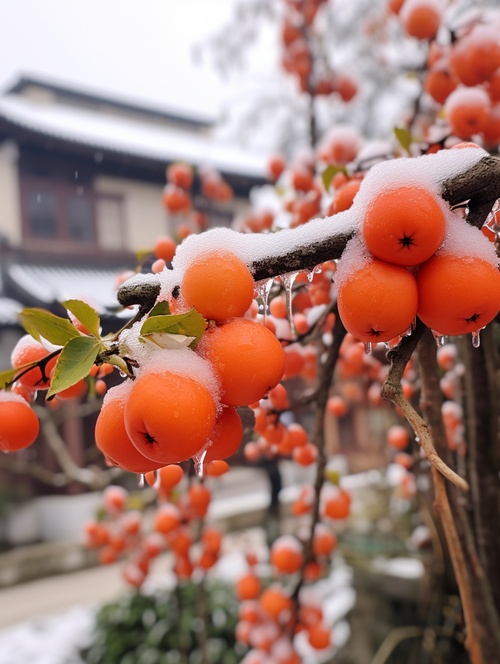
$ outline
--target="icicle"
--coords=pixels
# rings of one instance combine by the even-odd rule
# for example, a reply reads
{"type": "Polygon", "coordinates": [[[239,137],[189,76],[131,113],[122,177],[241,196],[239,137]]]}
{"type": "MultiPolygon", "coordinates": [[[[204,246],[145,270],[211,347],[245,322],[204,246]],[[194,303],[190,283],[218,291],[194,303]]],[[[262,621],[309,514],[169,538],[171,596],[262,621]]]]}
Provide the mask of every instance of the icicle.
{"type": "Polygon", "coordinates": [[[292,300],[292,292],[293,284],[299,272],[291,272],[281,276],[283,286],[285,290],[285,300],[287,316],[291,331],[292,338],[296,338],[296,332],[293,319],[292,300]]]}
{"type": "Polygon", "coordinates": [[[307,270],[307,278],[309,282],[310,283],[311,283],[313,279],[315,274],[321,274],[323,269],[321,264],[320,264],[316,266],[311,270],[307,270]]]}
{"type": "Polygon", "coordinates": [[[435,341],[438,348],[443,346],[445,342],[445,336],[440,334],[432,329],[432,333],[435,341]]]}
{"type": "Polygon", "coordinates": [[[207,454],[208,446],[193,458],[194,465],[195,473],[201,480],[204,476],[204,461],[207,454]]]}
{"type": "Polygon", "coordinates": [[[140,488],[144,488],[145,484],[145,474],[143,473],[140,474],[139,473],[137,477],[138,481],[138,487],[140,488]]]}
{"type": "Polygon", "coordinates": [[[479,348],[480,346],[480,330],[478,330],[473,332],[472,333],[472,346],[475,348],[479,348]]]}
{"type": "Polygon", "coordinates": [[[364,348],[365,352],[367,355],[371,355],[373,350],[373,346],[372,342],[365,342],[364,344],[364,348]]]}
{"type": "Polygon", "coordinates": [[[266,315],[268,311],[268,305],[269,295],[271,290],[274,283],[274,278],[271,278],[260,281],[255,284],[255,288],[257,292],[258,296],[262,301],[264,321],[265,322],[266,315]]]}

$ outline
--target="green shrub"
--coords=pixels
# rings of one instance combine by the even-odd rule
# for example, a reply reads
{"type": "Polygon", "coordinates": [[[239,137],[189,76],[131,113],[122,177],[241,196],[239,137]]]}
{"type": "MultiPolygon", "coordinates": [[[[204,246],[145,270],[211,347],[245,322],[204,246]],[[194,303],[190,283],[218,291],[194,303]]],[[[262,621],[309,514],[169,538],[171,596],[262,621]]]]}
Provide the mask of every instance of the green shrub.
{"type": "Polygon", "coordinates": [[[161,590],[152,595],[137,592],[123,596],[117,601],[102,607],[97,614],[92,644],[81,653],[83,661],[89,664],[236,664],[241,658],[235,651],[234,631],[237,614],[237,603],[231,588],[220,583],[210,584],[205,590],[198,585],[192,583],[183,585],[172,591],[161,590]],[[203,611],[208,618],[202,620],[203,611]]]}

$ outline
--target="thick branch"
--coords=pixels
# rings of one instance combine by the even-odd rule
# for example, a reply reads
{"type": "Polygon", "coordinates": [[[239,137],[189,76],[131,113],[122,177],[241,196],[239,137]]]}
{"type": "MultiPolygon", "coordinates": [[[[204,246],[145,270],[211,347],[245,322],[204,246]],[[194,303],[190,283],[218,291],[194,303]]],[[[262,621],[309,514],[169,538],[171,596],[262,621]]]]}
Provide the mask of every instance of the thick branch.
{"type": "MultiPolygon", "coordinates": [[[[346,245],[355,232],[354,227],[346,228],[345,224],[335,224],[335,217],[324,221],[332,231],[328,234],[322,234],[321,240],[305,241],[304,227],[286,231],[288,239],[282,253],[278,252],[271,256],[266,253],[266,242],[261,243],[261,256],[256,256],[249,265],[256,281],[262,280],[292,272],[310,269],[325,261],[339,259],[342,255],[346,245]],[[296,244],[290,249],[289,234],[295,232],[296,244]]],[[[500,159],[486,155],[470,169],[442,182],[442,197],[452,206],[469,201],[469,214],[468,221],[475,226],[481,226],[494,203],[500,196],[500,159]]],[[[129,280],[117,292],[118,301],[124,306],[139,304],[144,312],[153,306],[160,289],[159,280],[152,275],[138,275],[135,279],[129,280]]],[[[240,242],[252,242],[253,234],[242,234],[240,242]]]]}

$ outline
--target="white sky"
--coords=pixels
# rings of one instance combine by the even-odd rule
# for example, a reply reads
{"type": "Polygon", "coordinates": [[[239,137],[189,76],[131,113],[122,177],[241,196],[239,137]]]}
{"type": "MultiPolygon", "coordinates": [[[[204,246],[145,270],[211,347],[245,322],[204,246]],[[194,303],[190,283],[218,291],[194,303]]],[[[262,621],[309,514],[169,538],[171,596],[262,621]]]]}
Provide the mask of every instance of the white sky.
{"type": "MultiPolygon", "coordinates": [[[[192,59],[191,46],[214,34],[230,18],[235,0],[0,0],[0,89],[4,89],[21,74],[45,76],[55,81],[70,84],[112,96],[118,96],[157,106],[214,115],[218,113],[224,100],[242,94],[242,81],[223,82],[207,59],[202,66],[196,66],[192,59]]],[[[252,64],[254,74],[276,57],[254,50],[252,64]]]]}

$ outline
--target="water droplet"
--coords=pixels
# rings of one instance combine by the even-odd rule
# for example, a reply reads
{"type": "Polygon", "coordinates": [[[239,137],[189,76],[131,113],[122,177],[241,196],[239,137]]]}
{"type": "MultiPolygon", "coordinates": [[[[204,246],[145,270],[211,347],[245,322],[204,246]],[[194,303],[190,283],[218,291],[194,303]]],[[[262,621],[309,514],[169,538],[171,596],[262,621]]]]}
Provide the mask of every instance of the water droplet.
{"type": "Polygon", "coordinates": [[[292,300],[292,292],[293,284],[299,272],[291,272],[281,276],[283,286],[285,290],[285,302],[287,314],[288,321],[290,325],[291,332],[292,338],[296,338],[297,335],[296,332],[293,319],[292,300]]]}
{"type": "Polygon", "coordinates": [[[435,341],[438,348],[444,345],[445,341],[445,336],[439,333],[432,330],[432,333],[435,341]]]}
{"type": "Polygon", "coordinates": [[[321,273],[323,269],[321,264],[315,266],[312,270],[308,269],[306,273],[307,273],[307,278],[310,283],[311,283],[313,279],[315,274],[319,274],[321,273]]]}
{"type": "Polygon", "coordinates": [[[371,355],[373,350],[373,346],[372,342],[365,342],[364,345],[365,352],[367,355],[371,355]]]}
{"type": "Polygon", "coordinates": [[[193,457],[194,467],[195,469],[195,473],[201,480],[204,476],[204,461],[209,447],[205,447],[200,453],[193,457]]]}
{"type": "Polygon", "coordinates": [[[138,486],[139,488],[143,488],[145,485],[145,474],[138,474],[137,478],[138,480],[138,486]]]}
{"type": "Polygon", "coordinates": [[[415,441],[418,445],[420,442],[420,438],[417,436],[415,436],[415,441]]]}
{"type": "Polygon", "coordinates": [[[480,346],[480,330],[478,330],[473,332],[472,333],[472,346],[475,348],[479,348],[480,346]]]}
{"type": "Polygon", "coordinates": [[[257,292],[258,296],[262,301],[263,312],[264,318],[264,323],[268,310],[268,305],[269,295],[271,290],[274,283],[274,279],[272,278],[260,281],[255,284],[255,288],[257,292]]]}
{"type": "Polygon", "coordinates": [[[412,335],[413,329],[412,325],[410,325],[405,332],[402,333],[403,338],[404,337],[408,337],[412,335]]]}

